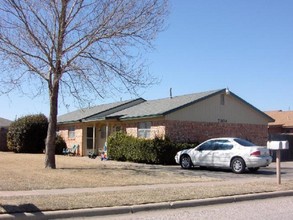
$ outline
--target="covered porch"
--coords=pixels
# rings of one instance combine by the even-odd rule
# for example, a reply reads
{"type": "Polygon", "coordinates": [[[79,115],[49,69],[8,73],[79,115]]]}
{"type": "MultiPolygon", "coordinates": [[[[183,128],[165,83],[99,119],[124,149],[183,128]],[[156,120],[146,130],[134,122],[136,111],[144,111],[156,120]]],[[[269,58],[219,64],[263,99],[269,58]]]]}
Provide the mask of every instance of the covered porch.
{"type": "Polygon", "coordinates": [[[93,122],[88,122],[83,125],[83,134],[82,147],[81,152],[83,156],[90,155],[94,154],[99,156],[103,152],[107,151],[107,142],[110,135],[114,132],[120,131],[122,129],[121,125],[117,123],[117,121],[113,122],[109,121],[98,121],[93,122]]]}

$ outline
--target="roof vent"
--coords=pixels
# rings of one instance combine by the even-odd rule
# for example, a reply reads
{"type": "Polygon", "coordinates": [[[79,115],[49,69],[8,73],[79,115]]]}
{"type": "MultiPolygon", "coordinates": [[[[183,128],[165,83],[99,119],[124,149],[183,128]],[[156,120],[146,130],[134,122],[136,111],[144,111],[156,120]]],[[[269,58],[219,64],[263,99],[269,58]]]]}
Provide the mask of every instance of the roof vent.
{"type": "Polygon", "coordinates": [[[172,88],[170,88],[170,99],[174,98],[172,96],[172,88]]]}

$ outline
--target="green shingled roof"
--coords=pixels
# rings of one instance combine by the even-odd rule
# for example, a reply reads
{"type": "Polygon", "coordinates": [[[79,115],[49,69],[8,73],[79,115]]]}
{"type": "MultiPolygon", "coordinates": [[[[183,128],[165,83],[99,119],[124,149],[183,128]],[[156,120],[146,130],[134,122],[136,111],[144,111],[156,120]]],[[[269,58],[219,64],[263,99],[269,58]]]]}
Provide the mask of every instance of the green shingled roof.
{"type": "Polygon", "coordinates": [[[123,110],[112,114],[107,116],[107,118],[118,117],[123,120],[135,118],[149,117],[153,117],[162,116],[187,106],[204,99],[208,97],[224,91],[225,90],[214,90],[212,91],[204,92],[185,95],[172,97],[161,99],[146,101],[139,104],[123,110]]]}
{"type": "Polygon", "coordinates": [[[140,98],[137,99],[124,101],[107,104],[100,105],[88,108],[86,108],[78,110],[59,116],[58,117],[58,123],[67,123],[81,121],[87,120],[90,118],[103,118],[109,114],[111,114],[116,111],[120,111],[122,109],[136,104],[145,101],[144,99],[140,98]]]}
{"type": "MultiPolygon", "coordinates": [[[[104,120],[108,119],[115,118],[122,120],[128,120],[138,118],[146,118],[163,116],[170,113],[193,104],[200,101],[204,100],[212,96],[225,92],[225,89],[219,89],[221,90],[216,90],[204,92],[166,98],[147,101],[141,98],[136,99],[127,101],[95,106],[95,107],[79,110],[64,115],[58,116],[58,123],[67,123],[79,121],[81,122],[90,121],[104,120]]],[[[270,122],[274,120],[270,117],[233,93],[230,91],[230,95],[239,100],[267,118],[270,122]]]]}

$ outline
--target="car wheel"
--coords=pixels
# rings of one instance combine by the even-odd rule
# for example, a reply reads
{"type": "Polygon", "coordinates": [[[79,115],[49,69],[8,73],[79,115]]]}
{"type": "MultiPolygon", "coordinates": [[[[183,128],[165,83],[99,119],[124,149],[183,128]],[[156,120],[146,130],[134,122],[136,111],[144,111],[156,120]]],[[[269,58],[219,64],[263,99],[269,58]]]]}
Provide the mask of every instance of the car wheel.
{"type": "Polygon", "coordinates": [[[258,171],[259,167],[254,167],[253,168],[249,168],[247,169],[251,172],[255,172],[258,171]]]}
{"type": "Polygon", "coordinates": [[[238,174],[239,173],[243,173],[245,169],[245,163],[243,159],[238,157],[236,159],[235,157],[232,161],[231,166],[233,172],[238,174]]]}
{"type": "Polygon", "coordinates": [[[188,169],[191,168],[192,164],[191,159],[188,155],[183,155],[181,158],[181,159],[180,163],[182,168],[184,169],[188,169]]]}

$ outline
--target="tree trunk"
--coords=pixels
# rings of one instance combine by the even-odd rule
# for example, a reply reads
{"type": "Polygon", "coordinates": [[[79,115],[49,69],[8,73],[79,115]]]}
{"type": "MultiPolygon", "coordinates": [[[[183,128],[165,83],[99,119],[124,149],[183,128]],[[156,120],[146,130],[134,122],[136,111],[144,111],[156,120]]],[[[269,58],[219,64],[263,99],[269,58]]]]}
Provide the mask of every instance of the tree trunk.
{"type": "Polygon", "coordinates": [[[59,82],[55,82],[52,87],[50,91],[50,107],[49,122],[47,134],[46,143],[45,162],[45,168],[47,168],[56,169],[55,154],[55,144],[56,136],[57,124],[58,104],[58,98],[59,82]]]}
{"type": "Polygon", "coordinates": [[[46,146],[45,168],[56,169],[55,154],[55,149],[56,135],[57,125],[58,105],[59,83],[63,72],[62,67],[62,60],[63,50],[64,36],[66,24],[66,8],[69,0],[62,0],[62,6],[60,16],[58,20],[59,25],[57,49],[56,58],[56,68],[51,68],[55,70],[50,73],[50,77],[48,82],[49,84],[50,103],[50,107],[49,124],[47,133],[46,146]]]}

